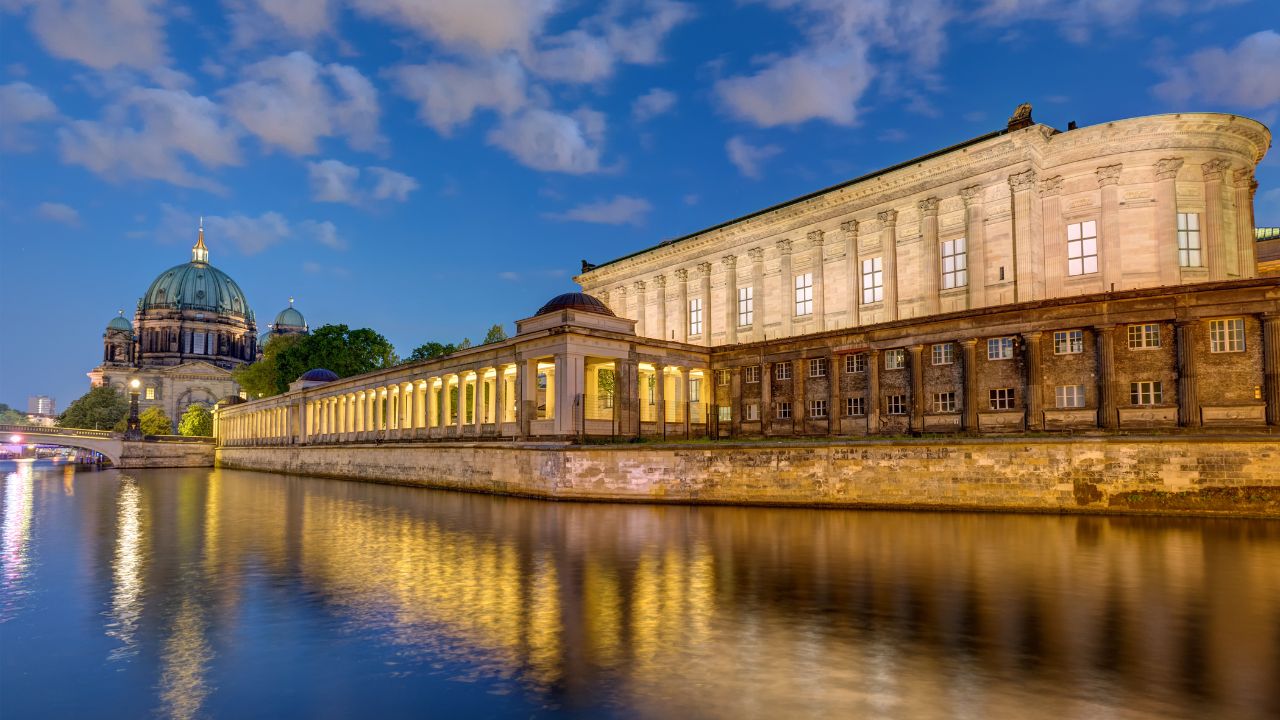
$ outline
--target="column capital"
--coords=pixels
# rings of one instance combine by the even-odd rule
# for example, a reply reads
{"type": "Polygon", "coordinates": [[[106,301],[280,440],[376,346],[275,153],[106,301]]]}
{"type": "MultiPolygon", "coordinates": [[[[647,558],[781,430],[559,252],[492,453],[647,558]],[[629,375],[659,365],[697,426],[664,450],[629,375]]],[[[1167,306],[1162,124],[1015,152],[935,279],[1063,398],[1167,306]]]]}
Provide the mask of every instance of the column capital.
{"type": "Polygon", "coordinates": [[[660,274],[652,278],[657,288],[662,289],[666,287],[667,280],[666,275],[660,274]]]}
{"type": "Polygon", "coordinates": [[[1223,174],[1230,168],[1230,162],[1224,159],[1218,158],[1209,161],[1201,165],[1204,178],[1205,181],[1221,181],[1223,174]]]}
{"type": "Polygon", "coordinates": [[[979,341],[977,338],[966,338],[958,341],[962,346],[969,347],[975,347],[979,341]]]}
{"type": "Polygon", "coordinates": [[[1267,311],[1260,314],[1261,320],[1265,325],[1266,324],[1280,323],[1280,310],[1275,311],[1267,311]]]}
{"type": "Polygon", "coordinates": [[[1170,180],[1175,179],[1178,172],[1185,162],[1181,157],[1171,157],[1158,160],[1155,165],[1155,176],[1157,180],[1170,180]]]}
{"type": "Polygon", "coordinates": [[[909,351],[914,355],[919,355],[923,352],[924,344],[920,344],[915,344],[908,346],[909,351]]]}
{"type": "Polygon", "coordinates": [[[859,221],[855,220],[848,220],[841,223],[840,228],[842,232],[846,234],[846,236],[851,235],[857,236],[856,235],[859,229],[859,221]]]}
{"type": "Polygon", "coordinates": [[[722,257],[722,264],[728,269],[736,269],[737,256],[730,254],[722,257]]]}
{"type": "Polygon", "coordinates": [[[748,250],[748,255],[753,262],[761,262],[764,258],[764,249],[759,247],[755,247],[748,250]]]}
{"type": "Polygon", "coordinates": [[[1033,190],[1035,186],[1036,174],[1034,170],[1029,169],[1022,172],[1011,174],[1008,178],[1009,185],[1014,193],[1019,192],[1033,190]]]}
{"type": "Polygon", "coordinates": [[[782,254],[790,254],[792,247],[792,241],[789,239],[784,239],[777,241],[776,246],[782,254]]]}
{"type": "Polygon", "coordinates": [[[676,277],[679,281],[683,282],[687,281],[688,277],[688,270],[685,268],[681,268],[674,271],[676,277]]]}
{"type": "Polygon", "coordinates": [[[820,246],[824,243],[825,237],[824,231],[820,230],[814,230],[807,233],[807,239],[811,244],[820,246]]]}
{"type": "Polygon", "coordinates": [[[976,202],[980,202],[982,198],[983,187],[976,184],[960,189],[960,195],[966,207],[973,205],[976,202]]]}
{"type": "Polygon", "coordinates": [[[618,285],[614,292],[620,293],[623,298],[625,298],[627,293],[627,288],[623,285],[618,285]]]}
{"type": "Polygon", "coordinates": [[[1238,187],[1248,188],[1254,182],[1254,171],[1250,168],[1247,167],[1238,169],[1233,172],[1233,179],[1238,187]]]}
{"type": "Polygon", "coordinates": [[[1095,173],[1099,187],[1109,186],[1118,184],[1119,179],[1122,168],[1122,164],[1112,164],[1114,165],[1103,166],[1096,169],[1095,173]]]}
{"type": "Polygon", "coordinates": [[[638,280],[634,282],[633,286],[638,292],[642,292],[646,290],[646,282],[642,280],[638,280]]]}
{"type": "Polygon", "coordinates": [[[918,208],[922,215],[923,216],[936,216],[937,214],[940,200],[936,197],[930,197],[918,202],[918,208]]]}
{"type": "Polygon", "coordinates": [[[1062,176],[1058,175],[1040,181],[1040,191],[1043,196],[1055,196],[1059,194],[1062,188],[1063,182],[1062,176]]]}
{"type": "Polygon", "coordinates": [[[713,267],[712,263],[708,262],[702,262],[697,267],[701,272],[703,278],[709,278],[711,274],[713,267]]]}
{"type": "Polygon", "coordinates": [[[1044,332],[1040,330],[1034,330],[1032,331],[1027,331],[1020,333],[1021,337],[1028,341],[1038,341],[1043,337],[1044,332]]]}
{"type": "Polygon", "coordinates": [[[891,227],[896,225],[898,214],[897,210],[891,209],[877,213],[877,218],[882,227],[891,227]]]}

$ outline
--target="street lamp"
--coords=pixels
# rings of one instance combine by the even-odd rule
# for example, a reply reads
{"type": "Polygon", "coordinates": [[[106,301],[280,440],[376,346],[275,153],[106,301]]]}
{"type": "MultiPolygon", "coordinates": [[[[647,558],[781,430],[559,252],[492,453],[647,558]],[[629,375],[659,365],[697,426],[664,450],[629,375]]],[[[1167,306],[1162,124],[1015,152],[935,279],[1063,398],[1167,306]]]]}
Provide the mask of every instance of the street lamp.
{"type": "Polygon", "coordinates": [[[139,394],[140,382],[136,377],[129,382],[130,393],[130,402],[129,417],[127,421],[127,428],[124,434],[124,440],[143,440],[143,435],[140,428],[139,409],[139,394]]]}

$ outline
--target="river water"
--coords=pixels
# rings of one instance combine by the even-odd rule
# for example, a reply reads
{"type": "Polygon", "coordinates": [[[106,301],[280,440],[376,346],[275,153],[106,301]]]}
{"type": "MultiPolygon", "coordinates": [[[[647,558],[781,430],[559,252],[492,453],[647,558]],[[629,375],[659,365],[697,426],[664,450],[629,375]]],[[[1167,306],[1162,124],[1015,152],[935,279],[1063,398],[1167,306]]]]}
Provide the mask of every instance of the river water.
{"type": "Polygon", "coordinates": [[[0,717],[184,718],[613,717],[668,718],[1235,718],[1280,716],[1280,523],[1248,520],[867,512],[553,503],[261,473],[219,470],[93,471],[41,463],[0,463],[0,717]]]}

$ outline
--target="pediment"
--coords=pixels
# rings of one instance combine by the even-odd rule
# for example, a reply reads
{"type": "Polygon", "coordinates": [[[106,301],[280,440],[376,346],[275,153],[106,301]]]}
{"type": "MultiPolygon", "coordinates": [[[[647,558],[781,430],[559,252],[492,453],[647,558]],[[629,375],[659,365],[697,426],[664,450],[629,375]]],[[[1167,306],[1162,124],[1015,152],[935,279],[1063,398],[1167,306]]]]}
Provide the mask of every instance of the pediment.
{"type": "Polygon", "coordinates": [[[161,374],[184,375],[201,375],[220,378],[230,377],[230,371],[203,361],[193,360],[160,369],[161,374]]]}

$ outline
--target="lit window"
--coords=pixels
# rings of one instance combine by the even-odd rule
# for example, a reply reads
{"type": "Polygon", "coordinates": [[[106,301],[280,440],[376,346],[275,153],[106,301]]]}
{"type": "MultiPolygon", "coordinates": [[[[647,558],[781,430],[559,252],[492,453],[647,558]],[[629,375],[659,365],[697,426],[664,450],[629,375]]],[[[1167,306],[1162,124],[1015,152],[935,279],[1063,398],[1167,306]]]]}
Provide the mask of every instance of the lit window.
{"type": "Polygon", "coordinates": [[[753,324],[754,309],[753,298],[753,287],[743,287],[738,289],[738,326],[749,326],[753,324]]]}
{"type": "Polygon", "coordinates": [[[1083,331],[1079,330],[1069,330],[1065,331],[1055,331],[1053,338],[1054,353],[1059,355],[1066,354],[1078,354],[1083,352],[1083,331]]]}
{"type": "Polygon", "coordinates": [[[956,392],[934,393],[933,408],[934,413],[952,413],[956,412],[956,392]]]}
{"type": "Polygon", "coordinates": [[[823,358],[809,359],[809,377],[825,377],[827,374],[827,361],[823,358]]]}
{"type": "Polygon", "coordinates": [[[1158,324],[1127,325],[1128,348],[1133,349],[1161,348],[1161,341],[1160,328],[1158,324]]]}
{"type": "Polygon", "coordinates": [[[238,394],[238,396],[242,399],[247,399],[247,395],[246,391],[241,390],[238,394]]]}
{"type": "Polygon", "coordinates": [[[718,406],[718,420],[721,422],[732,422],[731,408],[730,406],[718,406]]]}
{"type": "Polygon", "coordinates": [[[145,400],[154,400],[156,396],[155,387],[147,387],[145,391],[145,400]]]}
{"type": "Polygon", "coordinates": [[[778,419],[791,419],[791,402],[779,402],[776,406],[776,415],[778,419]]]}
{"type": "Polygon", "coordinates": [[[883,278],[882,257],[869,258],[862,261],[862,304],[870,304],[883,301],[883,278]]]}
{"type": "Polygon", "coordinates": [[[861,416],[866,415],[866,397],[850,397],[846,399],[846,416],[861,416]]]}
{"type": "Polygon", "coordinates": [[[1213,353],[1236,352],[1243,352],[1245,348],[1244,322],[1242,318],[1210,320],[1210,349],[1213,353]]]}
{"type": "Polygon", "coordinates": [[[819,419],[828,417],[828,400],[811,400],[809,403],[809,417],[819,419]]]}
{"type": "Polygon", "coordinates": [[[795,290],[795,316],[804,316],[811,315],[813,310],[813,296],[812,273],[805,273],[796,276],[794,280],[795,290]]]}
{"type": "Polygon", "coordinates": [[[750,366],[743,368],[743,379],[744,383],[760,383],[760,366],[750,366]]]}
{"type": "Polygon", "coordinates": [[[966,242],[964,238],[959,238],[955,240],[943,241],[941,246],[942,289],[948,289],[967,286],[967,257],[966,242]]]}
{"type": "Polygon", "coordinates": [[[775,364],[774,368],[776,380],[788,380],[792,378],[791,365],[789,361],[775,364]]]}
{"type": "Polygon", "coordinates": [[[1000,388],[990,390],[989,395],[990,410],[1009,410],[1014,408],[1015,396],[1013,388],[1000,388]]]}
{"type": "Polygon", "coordinates": [[[1064,385],[1055,387],[1055,405],[1059,408],[1080,408],[1085,406],[1084,388],[1083,385],[1064,385]]]}
{"type": "Polygon", "coordinates": [[[867,353],[857,353],[845,356],[845,373],[865,373],[867,370],[867,353]]]}
{"type": "Polygon", "coordinates": [[[702,379],[689,379],[689,401],[694,403],[701,402],[702,379]]]}
{"type": "Polygon", "coordinates": [[[1179,256],[1179,266],[1184,267],[1202,267],[1199,217],[1198,213],[1177,213],[1177,229],[1179,256]]]}
{"type": "Polygon", "coordinates": [[[903,369],[905,366],[905,349],[892,349],[885,352],[885,370],[903,369]]]}
{"type": "Polygon", "coordinates": [[[759,408],[758,404],[752,403],[744,405],[744,420],[749,421],[759,421],[759,408]]]}
{"type": "Polygon", "coordinates": [[[1153,405],[1162,403],[1162,385],[1160,381],[1140,381],[1130,383],[1131,399],[1131,405],[1153,405]]]}
{"type": "Polygon", "coordinates": [[[693,299],[689,301],[689,334],[692,336],[702,334],[702,299],[693,299]]]}
{"type": "Polygon", "coordinates": [[[1096,273],[1098,269],[1096,224],[1093,220],[1079,223],[1069,224],[1067,228],[1067,243],[1068,275],[1075,276],[1096,273]]]}
{"type": "Polygon", "coordinates": [[[716,380],[718,386],[729,386],[731,378],[729,370],[716,370],[716,380]]]}
{"type": "Polygon", "coordinates": [[[1002,338],[992,338],[988,340],[988,360],[1001,360],[1012,359],[1013,355],[1013,337],[1004,337],[1002,338]]]}
{"type": "Polygon", "coordinates": [[[932,365],[946,365],[954,363],[954,345],[950,343],[936,344],[932,346],[932,365]]]}
{"type": "Polygon", "coordinates": [[[888,395],[887,400],[888,415],[904,415],[907,413],[906,396],[901,394],[897,395],[888,395]]]}

